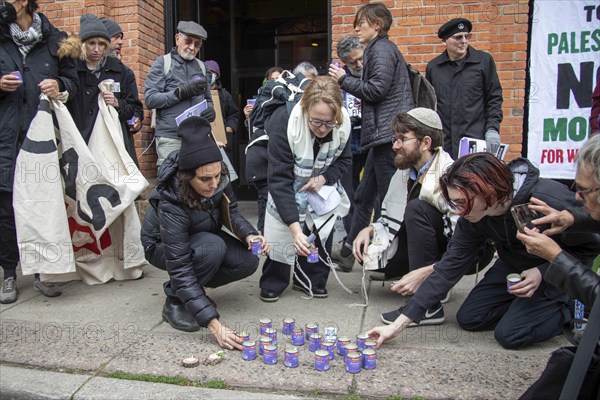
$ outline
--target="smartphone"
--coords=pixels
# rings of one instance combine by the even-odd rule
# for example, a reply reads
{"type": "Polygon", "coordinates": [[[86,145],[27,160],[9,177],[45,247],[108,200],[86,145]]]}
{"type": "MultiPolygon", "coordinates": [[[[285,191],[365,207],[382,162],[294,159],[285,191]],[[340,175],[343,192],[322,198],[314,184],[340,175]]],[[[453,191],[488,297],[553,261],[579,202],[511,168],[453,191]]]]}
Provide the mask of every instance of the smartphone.
{"type": "Polygon", "coordinates": [[[517,227],[520,232],[524,232],[524,228],[526,227],[530,229],[534,228],[535,226],[531,221],[542,217],[543,215],[536,211],[532,210],[527,206],[532,203],[527,203],[514,206],[511,209],[511,213],[517,227]]]}

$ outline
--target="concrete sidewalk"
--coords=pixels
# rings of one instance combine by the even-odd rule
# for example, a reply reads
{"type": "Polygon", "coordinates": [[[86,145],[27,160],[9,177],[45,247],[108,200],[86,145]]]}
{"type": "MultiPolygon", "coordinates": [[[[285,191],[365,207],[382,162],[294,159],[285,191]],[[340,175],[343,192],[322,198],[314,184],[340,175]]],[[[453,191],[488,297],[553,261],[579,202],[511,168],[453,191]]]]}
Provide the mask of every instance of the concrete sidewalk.
{"type": "MultiPolygon", "coordinates": [[[[305,345],[300,351],[300,366],[291,370],[283,365],[283,344],[290,341],[280,330],[283,318],[294,318],[299,326],[313,321],[321,326],[336,325],[340,334],[353,336],[381,323],[379,313],[397,308],[404,300],[390,292],[389,283],[367,282],[369,301],[368,307],[358,306],[365,301],[360,294],[362,271],[356,268],[352,273],[339,273],[340,278],[355,294],[346,293],[331,275],[328,284],[329,298],[305,300],[301,293],[287,289],[277,303],[267,304],[259,299],[260,268],[251,278],[216,289],[208,289],[208,294],[216,302],[223,321],[229,327],[249,332],[252,338],[258,339],[258,322],[260,318],[271,318],[279,331],[279,363],[265,366],[260,360],[244,361],[239,351],[226,351],[224,361],[215,366],[181,367],[180,359],[193,355],[201,360],[220,349],[212,336],[204,329],[194,333],[178,332],[162,321],[161,312],[164,300],[162,286],[167,274],[149,266],[141,280],[115,282],[91,287],[75,281],[66,284],[60,297],[48,299],[33,289],[33,277],[18,278],[19,299],[16,303],[0,306],[0,398],[149,399],[202,398],[215,399],[290,398],[294,396],[328,398],[408,398],[505,399],[516,398],[539,376],[551,351],[565,344],[560,337],[538,346],[518,351],[505,350],[494,341],[492,332],[474,333],[461,330],[456,323],[455,313],[475,281],[473,276],[463,279],[453,291],[449,302],[444,307],[447,321],[442,325],[408,329],[378,351],[377,369],[354,374],[347,373],[340,357],[334,359],[330,371],[314,371],[314,358],[305,345]],[[180,377],[204,387],[182,386],[115,379],[113,374],[120,371],[132,375],[148,374],[160,381],[170,377],[180,377]],[[219,387],[227,385],[228,390],[209,389],[219,387]]],[[[242,214],[256,223],[255,204],[248,202],[241,202],[242,214]]],[[[336,243],[343,233],[336,232],[336,243]]]]}

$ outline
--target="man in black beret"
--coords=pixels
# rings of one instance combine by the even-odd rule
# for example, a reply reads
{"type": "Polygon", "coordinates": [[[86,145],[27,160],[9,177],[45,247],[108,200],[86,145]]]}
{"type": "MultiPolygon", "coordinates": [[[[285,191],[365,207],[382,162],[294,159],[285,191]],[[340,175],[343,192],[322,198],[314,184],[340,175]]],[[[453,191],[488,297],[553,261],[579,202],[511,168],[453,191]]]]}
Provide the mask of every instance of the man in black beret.
{"type": "Polygon", "coordinates": [[[145,82],[145,102],[147,107],[154,110],[153,122],[155,127],[155,134],[157,157],[157,166],[161,164],[171,152],[181,149],[181,139],[177,135],[177,127],[176,118],[186,110],[206,100],[207,108],[202,112],[201,116],[212,122],[215,117],[209,82],[207,80],[207,69],[203,62],[196,58],[204,42],[207,38],[207,32],[202,26],[193,21],[180,21],[177,26],[176,45],[168,54],[158,57],[153,64],[145,82]]]}
{"type": "Polygon", "coordinates": [[[433,85],[436,91],[438,112],[442,121],[444,133],[444,149],[456,159],[458,155],[460,138],[469,137],[486,140],[488,151],[495,152],[500,143],[500,124],[503,118],[502,107],[502,90],[496,70],[495,62],[490,54],[477,50],[468,44],[472,36],[472,23],[466,18],[455,18],[439,27],[438,36],[446,47],[445,51],[427,64],[426,77],[433,85]]]}

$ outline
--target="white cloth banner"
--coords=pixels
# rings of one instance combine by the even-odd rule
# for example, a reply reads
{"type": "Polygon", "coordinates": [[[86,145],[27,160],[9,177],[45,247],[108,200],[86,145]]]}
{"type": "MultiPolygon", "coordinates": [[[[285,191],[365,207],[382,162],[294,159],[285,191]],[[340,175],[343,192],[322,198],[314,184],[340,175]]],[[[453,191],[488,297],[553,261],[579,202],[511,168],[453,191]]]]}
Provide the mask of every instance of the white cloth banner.
{"type": "Polygon", "coordinates": [[[527,156],[540,170],[543,177],[563,179],[573,179],[575,174],[574,159],[579,149],[589,136],[590,130],[588,120],[591,109],[591,95],[596,82],[597,71],[600,66],[600,30],[596,10],[599,1],[565,0],[535,0],[533,10],[533,19],[531,28],[530,85],[529,92],[528,145],[527,156]]]}
{"type": "MultiPolygon", "coordinates": [[[[43,99],[39,110],[31,125],[17,160],[13,200],[23,274],[43,273],[42,280],[51,281],[82,280],[88,284],[104,283],[111,279],[119,280],[139,278],[146,263],[140,237],[141,226],[134,202],[148,184],[125,149],[117,112],[99,96],[99,111],[89,143],[85,143],[66,107],[60,102],[43,99]],[[51,111],[58,122],[59,130],[55,132],[51,111]]],[[[101,91],[110,90],[111,80],[100,83],[101,91]]]]}

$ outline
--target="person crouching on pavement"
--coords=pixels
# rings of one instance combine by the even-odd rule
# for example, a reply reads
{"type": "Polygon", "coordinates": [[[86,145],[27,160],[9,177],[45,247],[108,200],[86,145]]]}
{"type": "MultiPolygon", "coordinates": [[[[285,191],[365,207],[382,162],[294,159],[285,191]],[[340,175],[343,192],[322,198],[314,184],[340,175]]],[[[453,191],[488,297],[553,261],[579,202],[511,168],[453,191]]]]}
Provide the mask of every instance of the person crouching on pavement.
{"type": "Polygon", "coordinates": [[[350,137],[351,125],[347,110],[343,107],[341,91],[336,81],[329,77],[319,76],[308,85],[299,103],[289,113],[285,104],[275,110],[265,125],[265,131],[269,132],[268,198],[265,221],[265,235],[271,243],[277,242],[263,266],[263,271],[260,281],[261,292],[260,299],[266,302],[274,302],[289,284],[290,272],[294,272],[294,289],[303,291],[316,298],[326,298],[328,294],[326,287],[331,263],[322,260],[328,260],[332,245],[335,217],[347,215],[350,202],[339,181],[342,175],[351,165],[350,137]],[[323,189],[337,199],[321,209],[313,199],[325,185],[331,186],[323,189]],[[313,263],[308,263],[309,250],[318,249],[318,260],[312,258],[313,263]],[[320,229],[313,243],[309,243],[308,238],[316,229],[320,229]]]}
{"type": "Polygon", "coordinates": [[[191,332],[206,326],[222,347],[228,349],[241,349],[241,343],[234,331],[220,323],[216,305],[206,294],[205,287],[218,287],[251,276],[258,267],[259,258],[249,250],[252,239],[262,239],[264,253],[269,252],[269,247],[253,226],[239,213],[235,196],[218,147],[212,135],[209,121],[201,117],[189,117],[178,126],[178,133],[182,141],[181,151],[171,152],[160,168],[156,184],[150,196],[150,204],[142,226],[142,238],[146,259],[157,268],[168,271],[170,280],[163,285],[167,297],[162,311],[163,319],[176,329],[191,332]],[[222,230],[224,225],[237,237],[230,235],[222,230]]]}
{"type": "MultiPolygon", "coordinates": [[[[396,336],[413,321],[419,322],[446,294],[462,277],[471,266],[481,245],[488,239],[493,240],[499,258],[486,273],[484,277],[471,291],[457,313],[457,320],[461,328],[470,331],[494,330],[494,338],[506,349],[519,349],[548,340],[562,333],[564,323],[570,319],[569,297],[558,288],[541,280],[550,263],[542,258],[528,253],[524,244],[516,237],[517,227],[511,213],[511,207],[528,203],[532,196],[559,210],[578,206],[575,196],[565,185],[539,176],[539,170],[525,158],[517,158],[506,165],[490,153],[475,153],[457,159],[439,180],[443,197],[460,217],[449,245],[441,260],[434,264],[432,274],[423,282],[392,324],[371,329],[367,334],[381,345],[386,340],[396,336]],[[508,291],[506,281],[508,274],[520,274],[521,280],[508,291]]],[[[600,239],[594,235],[573,233],[568,236],[561,234],[555,237],[556,243],[583,263],[590,265],[600,249],[600,239]]]]}

